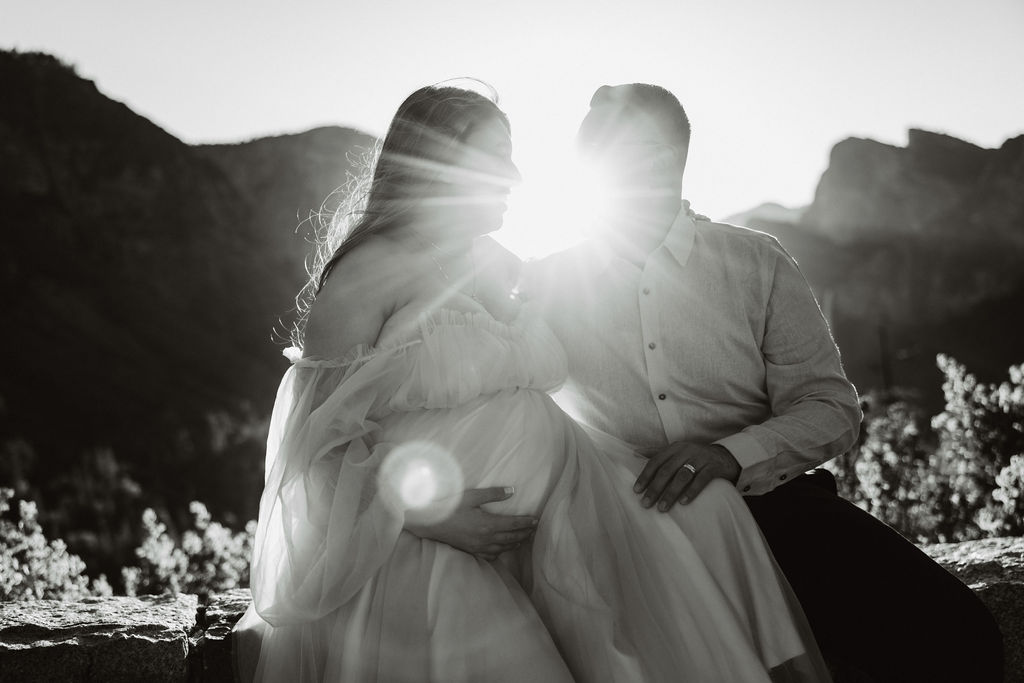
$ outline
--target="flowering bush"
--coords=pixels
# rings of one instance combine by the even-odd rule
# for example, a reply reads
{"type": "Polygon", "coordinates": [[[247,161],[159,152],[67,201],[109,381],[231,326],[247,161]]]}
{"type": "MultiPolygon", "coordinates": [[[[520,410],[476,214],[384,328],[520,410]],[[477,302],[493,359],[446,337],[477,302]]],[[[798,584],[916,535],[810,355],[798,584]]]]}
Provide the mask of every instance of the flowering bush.
{"type": "MultiPolygon", "coordinates": [[[[126,594],[131,596],[169,591],[205,594],[249,585],[249,563],[256,522],[249,522],[245,529],[237,533],[213,520],[204,504],[194,501],[190,506],[194,527],[183,532],[180,546],[173,540],[152,509],[147,509],[142,516],[144,539],[135,552],[140,565],[122,569],[126,594]]],[[[0,601],[52,599],[72,601],[95,595],[108,596],[114,592],[103,574],[91,581],[85,573],[86,565],[77,555],[69,553],[63,540],[47,540],[38,521],[38,511],[35,503],[22,500],[19,504],[19,520],[8,519],[14,493],[12,489],[0,488],[0,601]]]]}
{"type": "Polygon", "coordinates": [[[1024,535],[1024,455],[1013,455],[1008,466],[1002,469],[996,479],[997,488],[992,492],[992,499],[979,514],[979,526],[991,535],[1004,536],[1017,536],[1024,535]]]}
{"type": "Polygon", "coordinates": [[[144,539],[135,552],[140,562],[138,566],[123,568],[122,574],[127,595],[159,593],[167,591],[206,594],[249,585],[249,564],[256,522],[250,521],[244,530],[237,533],[213,520],[205,505],[195,500],[190,505],[194,527],[183,532],[180,546],[171,537],[152,509],[145,510],[143,517],[144,539]]]}
{"type": "Polygon", "coordinates": [[[921,414],[904,402],[892,402],[866,424],[862,445],[854,452],[827,464],[836,476],[842,494],[910,538],[922,542],[948,542],[968,540],[990,535],[1024,535],[1024,365],[1011,367],[1009,382],[983,385],[956,360],[941,354],[936,360],[944,375],[945,410],[931,420],[930,433],[921,414]]]}
{"type": "Polygon", "coordinates": [[[38,512],[35,503],[23,500],[19,502],[19,518],[17,522],[6,519],[15,492],[8,488],[0,488],[0,601],[19,601],[44,599],[75,600],[92,595],[112,595],[112,590],[105,577],[101,576],[92,581],[84,574],[87,565],[77,556],[69,553],[63,540],[47,540],[38,522],[38,512]]]}

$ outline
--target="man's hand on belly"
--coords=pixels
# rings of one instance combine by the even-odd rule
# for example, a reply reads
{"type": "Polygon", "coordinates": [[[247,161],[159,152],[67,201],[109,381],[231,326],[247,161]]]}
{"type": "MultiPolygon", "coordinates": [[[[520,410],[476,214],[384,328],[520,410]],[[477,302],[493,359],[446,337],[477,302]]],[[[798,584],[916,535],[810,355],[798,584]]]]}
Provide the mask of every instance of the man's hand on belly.
{"type": "Polygon", "coordinates": [[[713,478],[722,478],[734,483],[738,480],[741,469],[734,456],[724,446],[677,442],[661,448],[643,449],[639,453],[650,458],[634,484],[634,492],[641,495],[641,503],[645,509],[657,504],[659,511],[666,512],[677,502],[685,504],[693,500],[713,478]]]}
{"type": "Polygon", "coordinates": [[[464,490],[460,504],[442,521],[425,524],[407,518],[404,529],[419,537],[440,542],[488,561],[496,559],[500,554],[515,548],[530,537],[535,530],[538,520],[531,516],[515,516],[494,514],[480,508],[482,504],[509,499],[515,493],[511,487],[491,487],[464,490]]]}

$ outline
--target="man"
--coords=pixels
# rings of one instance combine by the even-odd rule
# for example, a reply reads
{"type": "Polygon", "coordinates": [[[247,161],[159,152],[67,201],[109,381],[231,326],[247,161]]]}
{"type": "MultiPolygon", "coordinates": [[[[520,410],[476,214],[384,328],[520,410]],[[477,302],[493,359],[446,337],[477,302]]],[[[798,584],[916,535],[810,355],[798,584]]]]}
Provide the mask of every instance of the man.
{"type": "Polygon", "coordinates": [[[634,486],[642,505],[662,510],[691,501],[712,478],[722,477],[737,485],[804,608],[824,654],[841,670],[856,671],[876,681],[1002,681],[1002,645],[996,622],[970,590],[896,532],[835,494],[835,482],[827,471],[804,472],[854,447],[861,417],[856,392],[845,376],[829,329],[797,265],[772,236],[694,218],[680,199],[690,134],[688,118],[675,96],[658,86],[637,84],[599,88],[577,138],[581,152],[603,171],[611,198],[598,240],[541,261],[535,274],[547,319],[569,352],[569,381],[555,399],[577,420],[645,448],[648,461],[634,486]]]}

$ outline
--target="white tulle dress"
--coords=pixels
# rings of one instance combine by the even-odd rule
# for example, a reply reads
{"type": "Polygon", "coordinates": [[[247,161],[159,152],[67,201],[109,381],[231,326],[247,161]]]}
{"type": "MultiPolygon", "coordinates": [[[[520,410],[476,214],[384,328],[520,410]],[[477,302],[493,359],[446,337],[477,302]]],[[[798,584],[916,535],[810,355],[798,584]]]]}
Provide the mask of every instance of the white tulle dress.
{"type": "Polygon", "coordinates": [[[625,443],[584,430],[559,409],[547,394],[564,380],[566,354],[545,324],[525,310],[509,325],[485,313],[441,309],[375,347],[360,346],[335,360],[294,359],[279,388],[268,445],[266,487],[262,498],[252,570],[253,605],[236,627],[240,671],[260,681],[535,681],[624,682],[699,681],[748,682],[829,680],[799,609],[778,571],[743,501],[730,484],[714,481],[694,502],[665,514],[642,508],[631,486],[643,463],[625,443]],[[533,541],[491,563],[403,530],[404,513],[422,495],[441,497],[451,490],[492,485],[515,486],[515,496],[487,506],[491,511],[540,516],[533,541]]]}

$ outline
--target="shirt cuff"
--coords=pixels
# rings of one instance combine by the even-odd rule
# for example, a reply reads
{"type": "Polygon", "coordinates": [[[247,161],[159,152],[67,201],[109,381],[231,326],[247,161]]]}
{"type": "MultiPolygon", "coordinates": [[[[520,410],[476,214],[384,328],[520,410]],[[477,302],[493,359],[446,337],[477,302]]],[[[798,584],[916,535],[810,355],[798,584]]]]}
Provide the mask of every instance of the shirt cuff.
{"type": "Polygon", "coordinates": [[[741,468],[741,472],[736,484],[741,493],[750,493],[750,481],[755,478],[754,468],[758,465],[771,461],[772,457],[760,444],[755,438],[744,432],[739,432],[718,440],[712,443],[725,447],[734,457],[741,468]]]}

